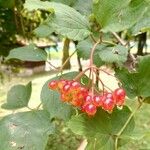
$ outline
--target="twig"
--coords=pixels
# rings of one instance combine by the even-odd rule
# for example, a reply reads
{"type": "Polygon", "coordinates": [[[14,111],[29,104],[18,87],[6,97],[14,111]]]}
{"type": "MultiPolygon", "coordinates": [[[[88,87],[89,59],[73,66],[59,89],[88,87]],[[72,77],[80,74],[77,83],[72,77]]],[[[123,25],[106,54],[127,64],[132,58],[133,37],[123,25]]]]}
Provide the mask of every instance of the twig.
{"type": "Polygon", "coordinates": [[[126,46],[127,43],[116,33],[115,32],[111,32],[115,38],[119,41],[121,45],[126,46]]]}
{"type": "Polygon", "coordinates": [[[50,61],[46,60],[47,63],[52,67],[57,70],[58,68],[51,63],[50,61]]]}
{"type": "Polygon", "coordinates": [[[84,150],[86,148],[87,144],[87,140],[85,138],[81,143],[79,147],[78,146],[77,150],[84,150]]]}
{"type": "Polygon", "coordinates": [[[93,35],[90,35],[90,36],[94,43],[96,43],[96,40],[93,35]]]}
{"type": "Polygon", "coordinates": [[[87,71],[91,68],[86,68],[86,69],[78,74],[74,79],[76,81],[84,75],[86,71],[87,71]]]}
{"type": "Polygon", "coordinates": [[[42,104],[41,102],[36,108],[36,110],[38,110],[42,104]]]}
{"type": "Polygon", "coordinates": [[[65,61],[59,70],[59,72],[61,72],[62,74],[63,69],[66,64],[70,59],[76,52],[78,50],[75,50],[65,61]]]}

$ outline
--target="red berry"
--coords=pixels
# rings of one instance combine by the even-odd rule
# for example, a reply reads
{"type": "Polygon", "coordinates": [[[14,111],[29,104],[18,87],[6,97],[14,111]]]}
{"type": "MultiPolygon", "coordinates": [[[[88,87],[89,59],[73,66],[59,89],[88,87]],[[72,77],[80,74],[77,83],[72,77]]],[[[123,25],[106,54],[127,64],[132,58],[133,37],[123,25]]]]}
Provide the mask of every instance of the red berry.
{"type": "Polygon", "coordinates": [[[92,103],[93,99],[92,101],[92,96],[91,95],[87,95],[85,98],[84,103],[92,103]]]}
{"type": "Polygon", "coordinates": [[[103,102],[102,101],[102,96],[94,96],[93,99],[93,104],[98,107],[101,106],[102,106],[103,102]]]}
{"type": "Polygon", "coordinates": [[[83,100],[81,99],[73,99],[71,102],[72,105],[77,106],[81,106],[83,102],[83,100]]]}
{"type": "Polygon", "coordinates": [[[61,80],[59,81],[58,82],[58,89],[61,90],[62,90],[63,86],[69,82],[66,80],[61,80]]]}
{"type": "Polygon", "coordinates": [[[62,92],[66,93],[70,91],[71,87],[71,85],[67,83],[67,84],[64,85],[62,89],[62,92]]]}
{"type": "Polygon", "coordinates": [[[93,104],[87,104],[85,107],[85,111],[88,115],[92,116],[95,115],[95,114],[97,110],[95,105],[93,104]]]}
{"type": "Polygon", "coordinates": [[[103,103],[102,108],[107,111],[111,112],[115,106],[114,100],[110,98],[106,98],[104,102],[103,100],[103,103]]]}
{"type": "Polygon", "coordinates": [[[88,95],[88,89],[87,89],[84,87],[80,87],[80,92],[85,95],[88,95]]]}
{"type": "Polygon", "coordinates": [[[48,87],[50,88],[48,89],[56,90],[58,86],[58,82],[54,80],[54,81],[49,82],[48,87]]]}
{"type": "Polygon", "coordinates": [[[116,103],[116,105],[120,106],[124,104],[126,93],[124,89],[120,88],[116,89],[113,93],[113,96],[116,103]]]}
{"type": "Polygon", "coordinates": [[[76,81],[72,81],[71,86],[73,87],[71,88],[76,88],[80,87],[80,83],[76,81]]]}
{"type": "Polygon", "coordinates": [[[72,98],[70,94],[61,93],[61,100],[64,102],[69,102],[71,99],[72,98]]]}
{"type": "Polygon", "coordinates": [[[113,99],[113,94],[111,93],[106,93],[106,98],[109,98],[113,99]]]}

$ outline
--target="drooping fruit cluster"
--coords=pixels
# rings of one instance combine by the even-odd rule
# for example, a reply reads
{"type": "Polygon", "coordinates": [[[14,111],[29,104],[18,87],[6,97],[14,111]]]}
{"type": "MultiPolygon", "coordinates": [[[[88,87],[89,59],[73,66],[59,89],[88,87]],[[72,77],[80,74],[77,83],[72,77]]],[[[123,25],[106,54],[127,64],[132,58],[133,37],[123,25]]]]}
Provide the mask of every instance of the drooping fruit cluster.
{"type": "Polygon", "coordinates": [[[88,89],[82,86],[79,82],[72,80],[58,80],[60,81],[53,80],[55,81],[51,81],[48,86],[50,90],[58,90],[58,92],[60,92],[61,99],[63,102],[67,102],[73,105],[74,106],[79,107],[82,111],[87,113],[90,117],[91,116],[95,115],[96,112],[99,107],[100,107],[106,111],[111,112],[112,112],[115,106],[123,106],[125,99],[126,94],[124,90],[125,89],[119,88],[115,89],[112,93],[108,92],[102,93],[101,95],[95,94],[88,89]]]}

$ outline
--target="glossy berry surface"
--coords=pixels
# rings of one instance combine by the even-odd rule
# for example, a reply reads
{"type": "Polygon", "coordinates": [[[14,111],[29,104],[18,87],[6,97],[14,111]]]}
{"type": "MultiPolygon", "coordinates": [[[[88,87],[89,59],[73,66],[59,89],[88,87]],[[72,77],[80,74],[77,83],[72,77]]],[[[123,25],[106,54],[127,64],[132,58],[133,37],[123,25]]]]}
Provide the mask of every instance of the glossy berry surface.
{"type": "Polygon", "coordinates": [[[87,104],[85,107],[85,111],[88,115],[92,116],[95,115],[95,114],[97,110],[95,105],[93,104],[87,104]]]}
{"type": "Polygon", "coordinates": [[[108,92],[106,89],[100,92],[94,91],[83,86],[78,82],[74,80],[63,80],[55,81],[56,80],[52,81],[48,84],[49,89],[56,90],[60,93],[60,97],[62,101],[62,102],[66,102],[70,104],[75,107],[79,108],[81,111],[85,113],[89,116],[93,116],[96,114],[97,110],[98,109],[102,108],[103,110],[109,112],[107,113],[112,113],[112,112],[116,105],[118,107],[116,108],[122,107],[125,101],[125,99],[126,93],[124,89],[120,88],[115,89],[114,91],[108,92]]]}
{"type": "Polygon", "coordinates": [[[102,101],[102,96],[94,96],[93,99],[93,104],[98,107],[102,106],[103,102],[102,101]]]}
{"type": "Polygon", "coordinates": [[[115,106],[114,100],[110,98],[106,98],[104,102],[103,103],[103,109],[107,111],[111,112],[115,106]]]}
{"type": "Polygon", "coordinates": [[[113,96],[115,100],[117,106],[118,104],[119,106],[124,104],[126,93],[124,89],[120,88],[116,89],[113,93],[113,96]]]}
{"type": "Polygon", "coordinates": [[[48,87],[50,88],[48,89],[56,90],[58,86],[58,82],[54,80],[54,81],[49,82],[48,87]]]}
{"type": "Polygon", "coordinates": [[[87,95],[85,98],[85,103],[92,103],[93,100],[91,95],[87,95]]]}

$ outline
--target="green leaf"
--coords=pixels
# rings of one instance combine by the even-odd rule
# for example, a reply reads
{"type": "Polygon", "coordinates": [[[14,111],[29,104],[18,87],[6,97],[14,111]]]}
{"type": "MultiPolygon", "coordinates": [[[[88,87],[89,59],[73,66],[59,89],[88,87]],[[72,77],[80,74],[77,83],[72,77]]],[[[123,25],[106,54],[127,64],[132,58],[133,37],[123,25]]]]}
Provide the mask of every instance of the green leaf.
{"type": "Polygon", "coordinates": [[[75,3],[75,0],[50,0],[53,2],[63,3],[63,4],[71,6],[75,3]]]}
{"type": "MultiPolygon", "coordinates": [[[[54,91],[49,89],[48,87],[48,83],[53,80],[59,80],[60,78],[60,75],[59,77],[55,77],[47,81],[44,85],[41,92],[41,99],[44,109],[48,111],[50,114],[51,118],[57,118],[65,120],[71,119],[70,118],[74,111],[73,110],[73,106],[67,104],[62,102],[60,98],[60,95],[58,91],[54,91]]],[[[63,79],[72,79],[79,73],[77,72],[71,72],[69,73],[63,74],[61,77],[63,79]]]]}
{"type": "Polygon", "coordinates": [[[1,150],[17,150],[21,149],[26,150],[44,150],[46,146],[48,140],[48,136],[53,133],[54,129],[54,127],[52,123],[50,123],[49,115],[47,112],[43,111],[35,111],[31,112],[23,112],[10,115],[7,116],[0,120],[0,138],[1,142],[0,147],[1,150]]]}
{"type": "Polygon", "coordinates": [[[17,109],[22,108],[28,106],[28,103],[30,99],[32,88],[31,82],[29,82],[26,86],[22,85],[16,85],[14,86],[8,91],[7,96],[7,102],[1,106],[2,108],[7,109],[17,109]]]}
{"type": "Polygon", "coordinates": [[[42,24],[34,30],[34,33],[39,37],[48,37],[53,31],[54,30],[47,25],[43,24],[42,24]]]}
{"type": "Polygon", "coordinates": [[[15,0],[0,0],[0,7],[7,8],[13,8],[15,5],[15,0]]]}
{"type": "Polygon", "coordinates": [[[36,47],[35,45],[31,44],[30,45],[18,48],[16,48],[10,51],[9,55],[8,55],[7,59],[13,59],[13,58],[22,60],[23,61],[45,61],[47,59],[47,55],[45,51],[36,47]]]}
{"type": "MultiPolygon", "coordinates": [[[[90,58],[90,52],[93,46],[93,44],[91,40],[89,39],[85,39],[87,40],[84,40],[78,43],[77,48],[78,51],[77,51],[80,58],[82,58],[86,60],[90,58]]],[[[94,59],[93,60],[95,65],[98,66],[98,67],[103,65],[104,63],[99,56],[98,53],[99,52],[98,47],[97,47],[94,54],[94,59]]]]}
{"type": "Polygon", "coordinates": [[[114,63],[112,62],[120,64],[124,63],[127,59],[128,51],[128,49],[123,46],[119,45],[115,46],[106,46],[101,48],[99,52],[99,56],[102,60],[103,61],[107,63],[114,63]]]}
{"type": "Polygon", "coordinates": [[[66,5],[60,3],[50,2],[44,2],[37,0],[27,0],[24,6],[28,9],[30,10],[39,9],[45,10],[54,9],[54,14],[50,16],[50,19],[48,19],[47,23],[50,28],[54,29],[55,32],[69,38],[69,39],[76,40],[82,40],[88,36],[89,36],[90,33],[88,20],[78,12],[74,9],[66,5]]]}
{"type": "MultiPolygon", "coordinates": [[[[128,51],[128,49],[123,46],[120,45],[114,46],[102,44],[98,45],[95,51],[94,55],[94,59],[93,59],[95,64],[98,66],[100,66],[104,64],[104,62],[107,63],[115,63],[120,64],[124,63],[127,59],[128,51]]],[[[91,49],[93,46],[93,44],[91,40],[90,39],[86,39],[86,40],[79,42],[77,46],[79,56],[84,59],[89,59],[90,57],[90,53],[91,49]]]]}
{"type": "Polygon", "coordinates": [[[103,32],[107,32],[111,31],[118,32],[129,28],[139,21],[146,11],[149,4],[146,0],[110,0],[112,1],[106,0],[97,0],[94,4],[93,9],[95,16],[102,29],[103,32]]]}
{"type": "Polygon", "coordinates": [[[148,8],[147,9],[147,10],[139,21],[131,28],[132,34],[136,35],[137,34],[140,32],[143,32],[150,31],[150,12],[149,14],[150,10],[150,4],[148,8]]]}
{"type": "Polygon", "coordinates": [[[150,67],[149,69],[150,63],[150,56],[143,56],[142,58],[141,56],[138,62],[138,67],[136,68],[136,72],[130,72],[126,69],[117,69],[116,71],[116,75],[119,79],[121,81],[122,85],[125,89],[129,98],[133,98],[137,96],[142,96],[143,98],[150,97],[150,67]]]}
{"type": "MultiPolygon", "coordinates": [[[[98,150],[100,149],[104,149],[104,147],[108,147],[114,145],[113,137],[119,132],[131,114],[131,112],[128,107],[124,106],[125,107],[121,110],[119,110],[115,109],[112,114],[109,114],[105,111],[101,109],[99,109],[95,116],[91,118],[89,117],[85,114],[81,114],[77,116],[72,117],[68,124],[69,128],[75,133],[81,135],[86,136],[87,140],[88,138],[89,147],[94,146],[98,147],[98,150]],[[93,140],[95,140],[95,144],[94,145],[93,140]]],[[[133,117],[122,134],[123,135],[125,135],[132,132],[134,128],[134,120],[133,117]]],[[[112,147],[109,149],[113,149],[112,147]]]]}
{"type": "Polygon", "coordinates": [[[92,4],[93,6],[92,0],[76,0],[73,6],[73,8],[80,12],[82,14],[86,16],[89,16],[92,12],[92,4]]]}
{"type": "Polygon", "coordinates": [[[101,138],[91,138],[87,141],[90,141],[87,146],[86,149],[87,150],[94,150],[92,149],[99,150],[109,150],[113,149],[114,145],[114,141],[112,137],[103,135],[102,134],[101,138]],[[107,144],[104,144],[105,143],[107,144]]]}

